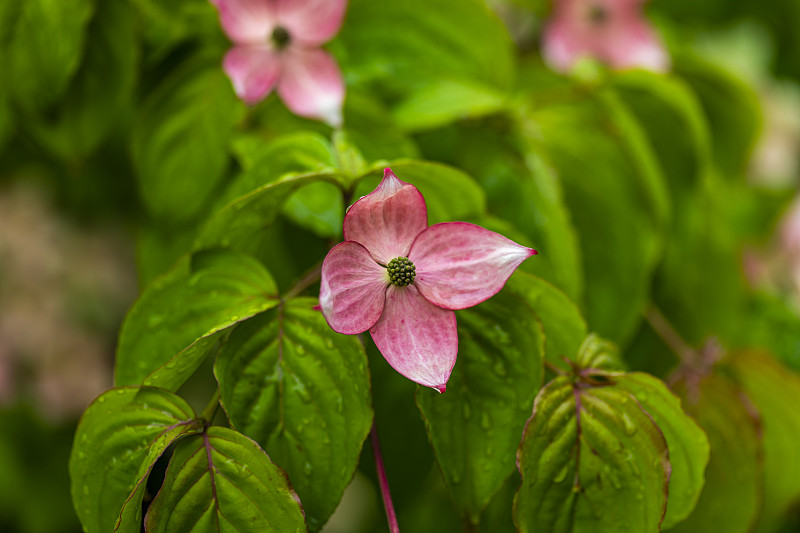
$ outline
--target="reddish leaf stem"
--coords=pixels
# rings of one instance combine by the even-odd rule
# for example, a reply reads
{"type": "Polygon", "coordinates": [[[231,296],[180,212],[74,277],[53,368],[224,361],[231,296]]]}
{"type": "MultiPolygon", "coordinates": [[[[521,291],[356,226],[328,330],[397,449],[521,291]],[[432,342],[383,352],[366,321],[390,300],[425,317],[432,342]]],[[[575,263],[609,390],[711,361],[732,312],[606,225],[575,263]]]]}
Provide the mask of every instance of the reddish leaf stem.
{"type": "Polygon", "coordinates": [[[396,516],[384,467],[376,425],[374,421],[370,432],[373,451],[380,487],[389,527],[390,533],[399,533],[399,528],[396,516]]]}

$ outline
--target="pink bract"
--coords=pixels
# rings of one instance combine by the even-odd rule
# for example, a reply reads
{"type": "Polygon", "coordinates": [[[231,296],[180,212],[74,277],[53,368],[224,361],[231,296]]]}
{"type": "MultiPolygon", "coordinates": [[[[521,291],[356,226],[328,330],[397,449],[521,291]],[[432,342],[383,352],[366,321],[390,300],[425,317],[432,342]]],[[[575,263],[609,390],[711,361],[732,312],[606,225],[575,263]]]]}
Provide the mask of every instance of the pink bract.
{"type": "Polygon", "coordinates": [[[640,6],[645,0],[554,0],[554,13],[544,32],[543,56],[554,69],[563,72],[569,71],[578,60],[584,57],[591,57],[605,62],[615,69],[639,67],[658,72],[665,72],[669,67],[669,58],[662,43],[653,29],[644,19],[640,6]]]}
{"type": "Polygon", "coordinates": [[[375,190],[352,205],[346,214],[343,227],[345,240],[329,252],[322,265],[320,296],[320,307],[331,328],[340,333],[355,334],[369,330],[376,345],[391,366],[403,375],[416,382],[443,392],[456,360],[458,345],[455,310],[477,305],[500,291],[508,279],[523,261],[537,252],[474,224],[459,222],[441,223],[428,227],[426,202],[416,187],[399,179],[386,167],[383,180],[375,190]],[[410,279],[392,279],[396,265],[410,265],[416,270],[410,279]]]}
{"type": "Polygon", "coordinates": [[[275,88],[287,107],[297,115],[322,120],[334,126],[340,126],[345,87],[341,72],[333,57],[319,47],[337,34],[343,21],[347,0],[210,0],[218,10],[222,27],[234,45],[225,56],[222,67],[230,79],[237,94],[245,102],[251,105],[260,102],[275,88]]]}

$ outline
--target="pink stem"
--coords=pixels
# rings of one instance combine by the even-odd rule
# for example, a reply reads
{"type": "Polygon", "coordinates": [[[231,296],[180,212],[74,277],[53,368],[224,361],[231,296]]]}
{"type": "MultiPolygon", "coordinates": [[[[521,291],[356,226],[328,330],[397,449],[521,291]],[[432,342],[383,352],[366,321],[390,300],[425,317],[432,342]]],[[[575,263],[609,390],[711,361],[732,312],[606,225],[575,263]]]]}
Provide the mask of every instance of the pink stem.
{"type": "Polygon", "coordinates": [[[380,487],[384,505],[386,512],[390,533],[399,533],[399,528],[396,516],[384,467],[378,435],[376,426],[374,421],[370,432],[371,440],[380,487]]]}

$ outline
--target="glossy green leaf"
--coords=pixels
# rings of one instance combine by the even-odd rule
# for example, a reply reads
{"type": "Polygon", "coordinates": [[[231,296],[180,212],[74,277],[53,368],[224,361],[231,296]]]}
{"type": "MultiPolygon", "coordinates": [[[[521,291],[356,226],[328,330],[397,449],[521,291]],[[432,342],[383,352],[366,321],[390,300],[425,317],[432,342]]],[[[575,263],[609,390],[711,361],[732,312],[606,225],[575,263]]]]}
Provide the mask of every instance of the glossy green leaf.
{"type": "Polygon", "coordinates": [[[235,95],[229,81],[214,60],[213,68],[198,60],[179,69],[150,95],[140,111],[133,132],[133,154],[142,200],[153,216],[166,221],[182,221],[193,217],[215,200],[213,195],[229,163],[229,144],[233,136],[233,128],[244,115],[244,106],[235,95]]]}
{"type": "Polygon", "coordinates": [[[202,422],[198,421],[192,408],[181,398],[167,391],[151,388],[125,387],[106,391],[91,404],[81,419],[76,433],[69,465],[73,503],[86,533],[107,533],[114,531],[125,533],[138,533],[141,529],[141,506],[146,480],[155,462],[168,446],[181,436],[202,429],[202,422]],[[124,519],[118,524],[121,515],[124,519]]]}
{"type": "Polygon", "coordinates": [[[211,427],[201,435],[182,440],[176,447],[170,462],[163,485],[149,508],[145,521],[146,530],[151,533],[190,531],[199,533],[229,531],[256,531],[268,533],[306,532],[302,509],[284,473],[272,463],[267,455],[255,442],[232,430],[220,427],[211,427]]]}
{"type": "Polygon", "coordinates": [[[533,414],[528,422],[518,454],[518,463],[523,481],[514,503],[514,517],[519,531],[618,533],[658,533],[665,512],[669,471],[667,444],[658,428],[628,392],[611,386],[577,386],[569,376],[561,376],[542,389],[536,399],[533,414]]]}
{"type": "Polygon", "coordinates": [[[548,363],[566,370],[568,366],[563,358],[573,359],[578,352],[587,333],[587,326],[576,305],[562,292],[546,281],[526,273],[517,271],[510,279],[507,284],[506,289],[524,299],[537,315],[543,327],[545,335],[545,353],[548,363]]]}
{"type": "Polygon", "coordinates": [[[713,374],[703,377],[690,374],[672,385],[672,389],[682,398],[685,410],[693,417],[708,436],[711,452],[706,474],[706,482],[694,510],[687,519],[677,524],[671,531],[682,533],[694,533],[698,531],[724,531],[732,533],[750,532],[758,517],[763,495],[761,453],[758,416],[752,404],[737,386],[725,376],[713,374]]]}
{"type": "MultiPolygon", "coordinates": [[[[217,205],[222,208],[231,201],[264,185],[302,174],[314,173],[327,176],[332,180],[340,180],[339,155],[329,141],[317,133],[299,132],[282,136],[270,142],[251,135],[237,138],[236,150],[245,170],[231,185],[217,205]]],[[[283,207],[282,212],[298,225],[324,237],[334,237],[341,233],[344,208],[339,187],[332,183],[321,182],[308,184],[298,189],[290,195],[283,207]]]]}
{"type": "Polygon", "coordinates": [[[614,378],[615,386],[631,393],[640,405],[651,417],[663,434],[668,446],[671,471],[666,515],[662,524],[662,529],[667,529],[684,519],[691,513],[700,495],[704,482],[704,475],[709,459],[709,442],[703,430],[682,409],[681,402],[666,386],[663,382],[648,374],[640,372],[633,372],[614,378]]]}
{"type": "Polygon", "coordinates": [[[279,301],[275,284],[269,272],[252,257],[237,252],[222,250],[207,250],[183,257],[172,270],[152,283],[144,292],[131,309],[123,322],[118,343],[115,376],[116,385],[148,383],[175,389],[198,367],[211,343],[208,337],[240,321],[277,305],[279,301]]]}
{"type": "Polygon", "coordinates": [[[401,102],[394,110],[394,117],[399,127],[409,131],[415,131],[438,127],[457,120],[480,117],[497,112],[504,108],[507,98],[497,90],[479,83],[448,81],[423,86],[401,102]]]}
{"type": "Polygon", "coordinates": [[[346,22],[337,40],[345,48],[350,70],[361,78],[385,78],[391,83],[393,91],[403,87],[423,86],[435,80],[469,79],[501,87],[510,86],[513,73],[512,43],[499,19],[479,0],[465,0],[454,3],[448,0],[408,0],[401,2],[389,0],[352,0],[349,4],[346,22]]]}
{"type": "Polygon", "coordinates": [[[137,74],[136,70],[139,53],[133,10],[128,0],[116,0],[111,2],[97,2],[96,10],[88,30],[88,45],[82,62],[66,93],[65,100],[58,114],[48,113],[47,118],[29,123],[38,139],[62,157],[68,158],[91,153],[110,131],[126,118],[126,107],[130,105],[137,74]]]}
{"type": "Polygon", "coordinates": [[[308,174],[290,175],[276,182],[266,184],[238,198],[219,210],[209,218],[195,241],[194,247],[196,250],[220,246],[250,253],[260,252],[260,246],[266,230],[280,214],[284,205],[291,195],[303,186],[324,181],[336,183],[331,173],[310,173],[308,174]]]}
{"type": "Polygon", "coordinates": [[[764,484],[764,500],[760,525],[765,526],[779,522],[790,506],[800,500],[800,456],[797,452],[797,439],[800,434],[800,411],[794,407],[800,406],[800,377],[779,363],[768,354],[761,352],[746,351],[735,354],[732,358],[732,364],[737,379],[758,410],[763,430],[764,484]]]}
{"type": "Polygon", "coordinates": [[[310,529],[316,531],[322,526],[335,509],[358,464],[361,447],[371,425],[370,382],[364,349],[356,337],[333,333],[320,312],[313,309],[318,302],[310,298],[299,298],[251,319],[237,326],[219,353],[214,371],[220,384],[222,403],[234,427],[259,442],[274,461],[286,471],[303,504],[310,529]]]}
{"type": "Polygon", "coordinates": [[[616,345],[593,334],[589,334],[584,341],[578,351],[577,356],[573,359],[578,368],[582,370],[591,369],[596,369],[610,371],[618,371],[623,369],[624,365],[620,357],[619,351],[616,345]]]}
{"type": "Polygon", "coordinates": [[[30,110],[41,110],[54,103],[66,88],[70,79],[78,68],[85,43],[85,32],[94,8],[92,0],[31,0],[19,3],[22,7],[15,18],[13,30],[9,31],[3,53],[2,65],[4,80],[14,80],[8,85],[14,101],[24,108],[30,110]]]}
{"type": "MultiPolygon", "coordinates": [[[[428,219],[429,225],[441,222],[461,220],[482,214],[485,210],[485,197],[480,187],[469,175],[454,167],[432,162],[408,160],[399,160],[386,163],[400,180],[413,184],[419,189],[425,199],[428,210],[428,219]]],[[[380,171],[376,170],[361,181],[356,189],[355,198],[363,196],[375,189],[383,176],[382,166],[380,171]]]]}
{"type": "Polygon", "coordinates": [[[269,141],[255,135],[247,134],[237,137],[233,144],[234,153],[243,170],[228,187],[221,201],[217,205],[222,208],[231,201],[269,183],[275,182],[289,174],[334,173],[337,169],[337,157],[334,148],[326,138],[317,133],[301,131],[281,136],[269,141]]]}
{"type": "Polygon", "coordinates": [[[475,525],[479,523],[482,511],[514,470],[514,457],[525,422],[530,414],[534,398],[541,385],[543,375],[544,337],[534,311],[526,301],[510,291],[505,290],[478,306],[458,313],[459,356],[444,394],[425,388],[417,388],[416,400],[422,414],[443,475],[462,520],[475,525]]]}

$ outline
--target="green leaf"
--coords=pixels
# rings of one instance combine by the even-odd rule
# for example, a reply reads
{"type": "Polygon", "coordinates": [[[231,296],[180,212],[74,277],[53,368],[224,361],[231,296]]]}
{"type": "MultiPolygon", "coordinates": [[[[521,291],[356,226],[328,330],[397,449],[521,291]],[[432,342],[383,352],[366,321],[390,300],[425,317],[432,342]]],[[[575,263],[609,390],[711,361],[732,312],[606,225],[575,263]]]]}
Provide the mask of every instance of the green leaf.
{"type": "Polygon", "coordinates": [[[235,95],[229,81],[217,64],[207,67],[205,60],[198,60],[184,66],[164,82],[149,96],[140,112],[133,131],[133,154],[142,200],[154,217],[170,222],[183,221],[193,217],[214,200],[213,195],[229,163],[228,151],[234,127],[244,115],[244,106],[235,95]]]}
{"type": "Polygon", "coordinates": [[[439,83],[426,85],[413,92],[394,109],[394,118],[399,127],[408,131],[415,131],[439,127],[458,120],[479,117],[498,112],[503,109],[506,103],[506,97],[495,89],[480,83],[460,81],[444,81],[439,83]]]}
{"type": "MultiPolygon", "coordinates": [[[[340,180],[339,155],[329,141],[319,134],[308,132],[300,132],[281,136],[268,143],[261,138],[251,135],[238,138],[235,149],[245,170],[229,187],[218,206],[223,207],[231,201],[264,185],[295,176],[312,173],[327,176],[332,180],[340,180]]],[[[283,207],[282,212],[298,225],[324,237],[335,237],[341,233],[344,208],[339,187],[333,183],[319,182],[302,186],[290,195],[283,207]]]]}
{"type": "Polygon", "coordinates": [[[800,457],[797,453],[797,438],[800,433],[800,411],[793,407],[800,405],[800,377],[779,363],[768,354],[761,352],[746,351],[733,354],[732,365],[737,379],[760,413],[763,432],[764,492],[761,526],[778,524],[790,506],[800,500],[800,457]]]}
{"type": "Polygon", "coordinates": [[[737,77],[717,65],[692,56],[682,55],[675,58],[674,67],[676,74],[684,79],[692,88],[699,99],[708,121],[710,129],[714,159],[723,176],[732,179],[744,176],[760,129],[761,114],[757,95],[754,90],[737,77]]]}
{"type": "Polygon", "coordinates": [[[705,114],[698,98],[686,82],[677,77],[661,75],[642,70],[635,70],[615,76],[613,81],[622,101],[635,116],[647,135],[667,179],[667,184],[677,205],[705,175],[713,163],[712,140],[705,114]]]}
{"type": "Polygon", "coordinates": [[[665,511],[669,468],[667,444],[658,428],[628,392],[611,386],[580,386],[568,376],[560,376],[542,389],[536,399],[533,414],[526,427],[518,454],[518,462],[523,481],[515,499],[514,517],[519,531],[640,533],[658,532],[665,511]]]}
{"type": "Polygon", "coordinates": [[[82,62],[66,94],[64,103],[59,107],[59,114],[28,123],[38,138],[63,158],[70,158],[91,153],[108,134],[111,129],[126,119],[137,75],[136,69],[139,54],[133,9],[128,0],[117,0],[110,2],[98,1],[96,11],[89,27],[87,48],[82,62]]]}
{"type": "Polygon", "coordinates": [[[440,394],[430,389],[417,388],[416,400],[422,414],[444,478],[463,521],[477,526],[483,510],[514,470],[514,458],[521,434],[543,377],[544,337],[533,310],[526,301],[510,291],[505,290],[478,306],[458,313],[459,356],[445,393],[440,394]]]}
{"type": "Polygon", "coordinates": [[[55,102],[63,93],[79,65],[85,42],[85,31],[91,17],[94,6],[92,0],[30,0],[21,3],[13,28],[7,36],[8,41],[3,51],[2,67],[4,80],[13,80],[9,87],[13,100],[26,110],[33,111],[44,109],[55,102]]]}
{"type": "Polygon", "coordinates": [[[181,531],[192,531],[197,533],[227,531],[256,531],[268,533],[306,532],[302,510],[296,496],[284,474],[255,442],[234,431],[219,427],[211,427],[204,434],[183,440],[178,444],[172,457],[161,489],[149,508],[145,521],[146,531],[154,533],[181,531]]]}
{"type": "Polygon", "coordinates": [[[253,191],[238,198],[225,206],[208,219],[196,240],[194,246],[196,250],[221,246],[255,254],[262,250],[260,245],[265,235],[265,230],[275,221],[289,197],[301,187],[310,184],[325,181],[336,183],[334,175],[330,173],[309,173],[296,175],[291,174],[277,182],[266,184],[253,191]]]}
{"type": "Polygon", "coordinates": [[[455,3],[449,0],[408,0],[401,2],[389,0],[352,0],[349,5],[346,22],[336,42],[345,48],[349,71],[358,78],[385,78],[393,91],[405,87],[420,87],[439,80],[468,79],[499,87],[510,87],[513,74],[513,44],[500,21],[481,0],[464,0],[455,3]]]}
{"type": "MultiPolygon", "coordinates": [[[[397,160],[385,164],[395,173],[400,180],[413,184],[419,189],[425,199],[428,210],[428,221],[431,225],[440,222],[461,220],[480,215],[485,211],[485,197],[480,187],[469,175],[458,169],[450,166],[432,162],[408,160],[397,160]]],[[[368,194],[376,188],[384,172],[376,170],[361,181],[356,189],[355,198],[368,194]]]]}
{"type": "Polygon", "coordinates": [[[667,529],[684,519],[691,513],[700,495],[704,482],[704,474],[709,458],[709,442],[703,430],[683,411],[680,400],[657,378],[641,372],[635,372],[614,378],[615,386],[631,393],[640,405],[651,417],[663,434],[668,446],[671,471],[666,514],[661,529],[667,529]]]}
{"type": "Polygon", "coordinates": [[[234,427],[262,444],[274,461],[286,471],[303,504],[310,529],[316,532],[334,511],[358,464],[361,447],[372,422],[369,373],[363,347],[355,337],[337,334],[330,329],[321,313],[315,310],[316,299],[299,298],[238,325],[218,355],[215,371],[220,387],[222,403],[234,427]]]}
{"type": "Polygon", "coordinates": [[[117,352],[115,379],[117,385],[148,383],[175,389],[198,367],[212,341],[207,338],[219,331],[278,304],[277,288],[269,272],[253,258],[237,252],[222,250],[210,250],[183,257],[170,272],[159,278],[148,287],[130,310],[122,325],[117,352]]]}
{"type": "Polygon", "coordinates": [[[181,436],[202,429],[202,421],[197,421],[194,411],[183,399],[167,391],[151,388],[127,387],[107,390],[91,404],[83,415],[77,429],[69,464],[72,497],[76,511],[86,533],[107,533],[114,530],[123,533],[138,533],[141,528],[141,506],[146,480],[155,462],[168,446],[181,436]],[[115,526],[120,515],[125,519],[115,526]]]}
{"type": "Polygon", "coordinates": [[[687,519],[678,524],[670,530],[677,533],[695,533],[699,531],[723,531],[733,533],[743,533],[751,531],[757,519],[763,496],[761,454],[758,416],[752,405],[737,386],[725,376],[713,374],[704,377],[687,372],[671,387],[682,399],[685,410],[693,417],[708,436],[711,452],[706,474],[705,485],[694,510],[687,519]]]}
{"type": "Polygon", "coordinates": [[[231,201],[264,185],[278,181],[290,174],[333,173],[337,170],[337,157],[334,148],[328,140],[318,133],[301,131],[281,136],[270,141],[253,134],[245,134],[236,138],[233,143],[233,149],[243,171],[228,187],[222,200],[218,205],[222,207],[231,201]]]}
{"type": "Polygon", "coordinates": [[[344,130],[336,130],[333,135],[333,142],[336,152],[337,162],[347,179],[347,186],[353,182],[368,171],[368,165],[360,150],[351,137],[352,134],[344,130]]]}
{"type": "Polygon", "coordinates": [[[585,278],[585,314],[591,329],[619,344],[627,341],[641,320],[641,312],[648,299],[652,275],[660,255],[668,207],[668,202],[660,173],[641,131],[611,95],[600,94],[592,98],[538,109],[529,116],[541,130],[535,143],[530,139],[530,148],[551,164],[560,177],[566,200],[581,246],[585,278]]]}
{"type": "Polygon", "coordinates": [[[578,368],[582,370],[591,369],[598,369],[610,371],[618,371],[623,369],[623,364],[617,346],[610,342],[599,337],[593,333],[588,335],[579,349],[576,357],[574,360],[578,368]]]}
{"type": "Polygon", "coordinates": [[[587,326],[576,305],[562,292],[544,280],[523,272],[517,272],[509,280],[506,286],[507,290],[523,298],[534,311],[538,317],[543,327],[546,341],[545,346],[545,353],[547,362],[565,370],[569,368],[563,358],[574,358],[578,353],[583,341],[587,334],[587,326]]]}

